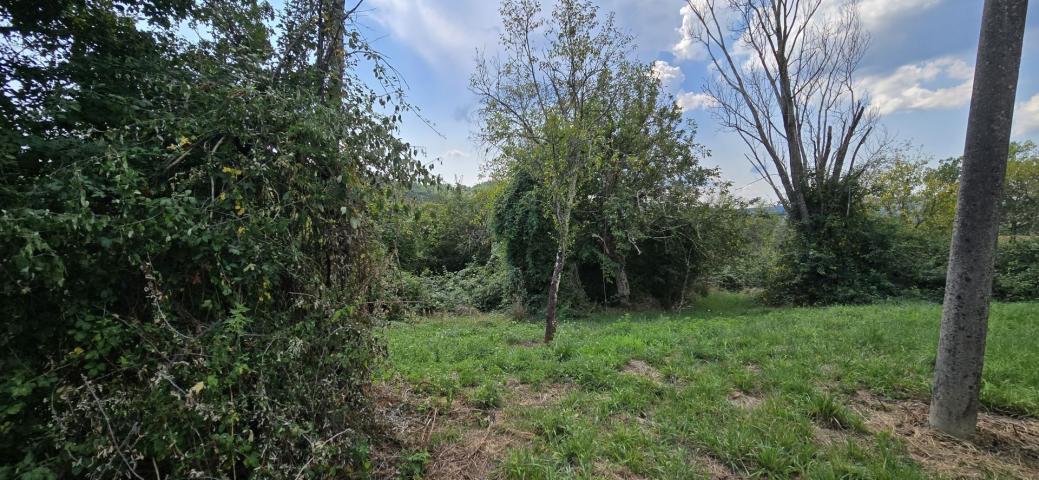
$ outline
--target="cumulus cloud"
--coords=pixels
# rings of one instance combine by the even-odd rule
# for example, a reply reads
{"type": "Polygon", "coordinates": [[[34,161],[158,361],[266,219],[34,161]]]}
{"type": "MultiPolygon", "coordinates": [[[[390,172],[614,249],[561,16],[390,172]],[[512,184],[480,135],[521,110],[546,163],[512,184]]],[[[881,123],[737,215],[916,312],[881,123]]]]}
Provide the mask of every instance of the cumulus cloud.
{"type": "Polygon", "coordinates": [[[671,65],[668,61],[658,60],[653,63],[651,70],[651,74],[660,81],[662,86],[665,90],[672,91],[680,87],[685,79],[685,76],[680,67],[671,65]]]}
{"type": "Polygon", "coordinates": [[[1017,104],[1013,130],[1015,135],[1024,135],[1034,133],[1039,133],[1039,94],[1035,94],[1028,101],[1017,104]]]}
{"type": "Polygon", "coordinates": [[[692,9],[687,3],[679,10],[682,20],[681,26],[676,29],[680,36],[679,41],[672,46],[672,52],[676,58],[686,60],[701,60],[707,57],[707,51],[693,38],[697,27],[697,22],[692,9]]]}
{"type": "Polygon", "coordinates": [[[686,92],[678,95],[676,101],[680,108],[684,111],[709,109],[717,106],[717,101],[711,96],[705,93],[686,92]]]}
{"type": "Polygon", "coordinates": [[[953,57],[941,57],[922,62],[901,66],[889,75],[876,75],[863,78],[859,83],[861,88],[870,93],[873,105],[881,115],[900,111],[951,108],[967,105],[970,99],[973,77],[973,67],[961,59],[953,57]]]}

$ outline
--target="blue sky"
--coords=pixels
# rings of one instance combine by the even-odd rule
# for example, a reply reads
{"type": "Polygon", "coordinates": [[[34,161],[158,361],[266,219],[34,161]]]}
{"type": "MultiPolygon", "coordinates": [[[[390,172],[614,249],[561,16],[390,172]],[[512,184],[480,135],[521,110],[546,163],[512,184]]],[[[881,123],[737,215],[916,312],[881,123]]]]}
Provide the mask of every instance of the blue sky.
{"type": "MultiPolygon", "coordinates": [[[[924,153],[936,159],[959,155],[962,151],[982,0],[860,0],[861,20],[871,36],[870,47],[860,67],[859,77],[881,115],[881,124],[888,134],[919,146],[924,153]]],[[[500,28],[497,0],[365,0],[361,20],[365,34],[401,73],[409,86],[408,99],[435,128],[431,128],[415,115],[406,118],[402,133],[405,139],[420,147],[445,180],[472,184],[481,180],[480,167],[486,158],[481,146],[471,138],[477,126],[472,113],[477,100],[467,89],[477,49],[495,52],[500,28]]],[[[667,86],[699,126],[698,138],[713,154],[703,164],[720,167],[724,178],[732,180],[742,196],[773,197],[764,182],[752,183],[758,178],[744,156],[744,147],[735,134],[721,130],[709,112],[696,99],[707,73],[706,64],[682,44],[683,0],[602,0],[597,2],[602,12],[613,11],[621,28],[636,38],[639,60],[657,64],[661,72],[666,72],[667,86]]],[[[1034,7],[1028,17],[1014,134],[1014,139],[1039,139],[1039,15],[1034,7]]]]}

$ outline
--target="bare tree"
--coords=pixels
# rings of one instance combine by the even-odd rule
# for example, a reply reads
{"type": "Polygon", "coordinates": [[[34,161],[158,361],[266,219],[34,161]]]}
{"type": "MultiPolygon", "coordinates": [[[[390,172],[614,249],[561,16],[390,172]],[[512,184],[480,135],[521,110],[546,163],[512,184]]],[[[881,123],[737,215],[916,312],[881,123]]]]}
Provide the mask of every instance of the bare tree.
{"type": "Polygon", "coordinates": [[[498,164],[506,169],[523,168],[537,179],[556,232],[557,249],[549,287],[546,314],[545,343],[551,342],[554,336],[559,288],[568,248],[572,240],[571,218],[582,177],[590,175],[601,136],[596,133],[619,84],[611,80],[622,67],[632,47],[630,39],[615,28],[612,15],[600,19],[593,4],[584,0],[560,0],[549,18],[545,19],[537,0],[505,0],[501,6],[504,28],[501,38],[505,59],[480,57],[470,83],[471,90],[480,97],[480,114],[483,124],[479,137],[498,151],[498,164]]]}
{"type": "Polygon", "coordinates": [[[966,437],[973,435],[976,427],[993,273],[993,264],[999,224],[999,207],[1006,170],[1015,98],[1019,73],[1028,0],[986,0],[984,7],[957,205],[947,278],[929,421],[932,427],[955,436],[966,437]]]}
{"type": "Polygon", "coordinates": [[[856,160],[875,123],[864,96],[857,94],[853,76],[868,42],[867,36],[861,29],[853,1],[835,8],[821,0],[687,0],[689,12],[694,20],[692,28],[687,33],[704,52],[713,68],[713,77],[708,81],[704,92],[714,100],[716,114],[723,126],[736,132],[749,148],[748,159],[772,188],[792,219],[804,221],[834,205],[825,194],[840,187],[843,178],[856,172],[856,160]]]}

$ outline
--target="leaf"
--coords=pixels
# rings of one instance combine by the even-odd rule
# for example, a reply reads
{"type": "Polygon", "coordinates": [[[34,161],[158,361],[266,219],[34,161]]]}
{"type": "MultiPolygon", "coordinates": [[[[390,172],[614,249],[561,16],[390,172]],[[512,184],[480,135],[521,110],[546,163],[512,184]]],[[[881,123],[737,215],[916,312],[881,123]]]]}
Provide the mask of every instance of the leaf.
{"type": "Polygon", "coordinates": [[[205,386],[204,382],[200,381],[193,386],[188,390],[192,394],[199,394],[205,387],[205,386]]]}

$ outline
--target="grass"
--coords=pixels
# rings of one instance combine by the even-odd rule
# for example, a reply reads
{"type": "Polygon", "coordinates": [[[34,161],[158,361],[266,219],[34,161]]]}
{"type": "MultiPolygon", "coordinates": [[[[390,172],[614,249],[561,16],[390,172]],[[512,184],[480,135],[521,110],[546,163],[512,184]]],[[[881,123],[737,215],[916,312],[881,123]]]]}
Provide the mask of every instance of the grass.
{"type": "MultiPolygon", "coordinates": [[[[523,442],[510,446],[496,463],[496,474],[508,478],[706,478],[718,469],[740,476],[778,478],[929,478],[933,475],[909,458],[904,443],[890,435],[870,433],[850,403],[859,390],[892,399],[927,399],[941,307],[926,303],[895,303],[867,306],[790,309],[764,309],[743,296],[718,293],[705,298],[687,313],[610,314],[562,322],[553,346],[532,343],[541,336],[540,324],[515,322],[496,316],[432,319],[392,325],[386,332],[390,359],[381,376],[384,382],[402,382],[432,405],[468,404],[484,411],[501,407],[510,431],[528,432],[523,442]],[[529,404],[511,402],[520,387],[533,393],[553,388],[562,392],[554,402],[529,404]],[[820,440],[820,432],[828,432],[829,441],[820,440]]],[[[1025,416],[1039,416],[1039,303],[994,304],[990,323],[982,400],[986,410],[1025,416]]]]}

